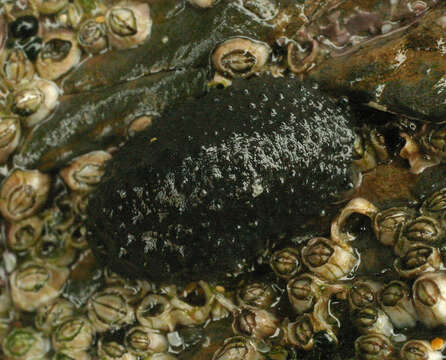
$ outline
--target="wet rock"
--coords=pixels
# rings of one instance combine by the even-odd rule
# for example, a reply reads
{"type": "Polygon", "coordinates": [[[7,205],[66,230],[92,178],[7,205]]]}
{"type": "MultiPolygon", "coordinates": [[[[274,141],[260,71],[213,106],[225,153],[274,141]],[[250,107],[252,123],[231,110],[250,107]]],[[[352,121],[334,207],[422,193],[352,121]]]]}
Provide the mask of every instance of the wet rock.
{"type": "Polygon", "coordinates": [[[91,197],[88,210],[89,242],[99,260],[120,272],[151,279],[178,282],[188,280],[221,278],[225,273],[235,273],[250,269],[258,255],[281,238],[291,235],[310,217],[316,216],[335,199],[335,195],[352,187],[349,174],[354,136],[350,126],[352,114],[345,106],[339,107],[334,100],[302,85],[297,79],[275,79],[268,76],[246,80],[236,80],[232,87],[221,90],[214,89],[206,96],[174,108],[154,123],[152,127],[128,142],[109,163],[104,180],[91,197]]]}
{"type": "Polygon", "coordinates": [[[168,106],[173,106],[178,102],[188,97],[194,97],[204,94],[206,87],[208,75],[206,69],[198,70],[162,72],[151,76],[144,77],[112,87],[65,97],[51,117],[31,130],[22,145],[19,152],[14,158],[14,163],[20,167],[37,168],[46,171],[62,167],[75,157],[91,151],[102,149],[108,146],[116,146],[125,139],[129,125],[136,119],[142,116],[157,116],[168,106]]]}
{"type": "Polygon", "coordinates": [[[354,47],[342,56],[335,56],[323,62],[309,74],[309,77],[319,83],[322,88],[338,94],[343,93],[365,103],[371,102],[380,109],[402,114],[415,118],[436,122],[444,121],[446,117],[446,44],[444,36],[446,28],[446,4],[442,2],[410,25],[393,33],[375,37],[371,40],[354,47]]]}
{"type": "Polygon", "coordinates": [[[424,199],[431,194],[440,190],[446,186],[446,164],[441,164],[436,166],[429,168],[423,171],[423,173],[418,176],[413,191],[414,195],[418,198],[423,200],[424,199]]]}
{"type": "Polygon", "coordinates": [[[215,6],[209,9],[201,9],[190,6],[173,13],[171,17],[161,20],[157,20],[157,13],[163,5],[162,1],[153,3],[151,9],[155,17],[151,35],[145,43],[136,48],[117,51],[110,51],[104,54],[96,56],[86,61],[64,79],[63,88],[65,94],[80,92],[106,86],[110,86],[153,73],[174,69],[195,68],[208,66],[210,54],[216,45],[223,41],[235,36],[241,36],[250,37],[256,40],[265,40],[273,28],[259,19],[254,17],[235,2],[221,1],[215,6]]]}

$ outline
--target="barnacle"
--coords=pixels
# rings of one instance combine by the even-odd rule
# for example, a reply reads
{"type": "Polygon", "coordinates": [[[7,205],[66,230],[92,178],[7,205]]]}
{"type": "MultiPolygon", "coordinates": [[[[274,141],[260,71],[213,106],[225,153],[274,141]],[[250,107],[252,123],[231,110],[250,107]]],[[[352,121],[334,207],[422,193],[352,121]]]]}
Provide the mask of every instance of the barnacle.
{"type": "Polygon", "coordinates": [[[411,340],[406,342],[405,342],[400,351],[400,358],[403,360],[415,359],[434,360],[439,360],[443,358],[441,352],[434,350],[429,342],[421,340],[411,340]]]}
{"type": "Polygon", "coordinates": [[[70,188],[74,191],[87,192],[93,189],[95,185],[99,184],[105,170],[105,165],[107,161],[111,159],[111,155],[104,151],[95,151],[74,159],[72,163],[62,170],[60,174],[70,188]]]}
{"type": "Polygon", "coordinates": [[[377,302],[377,294],[382,285],[379,283],[373,281],[361,280],[359,279],[353,283],[352,287],[348,290],[348,298],[349,302],[350,310],[353,311],[359,308],[369,307],[374,306],[377,302]]]}
{"type": "Polygon", "coordinates": [[[289,279],[299,273],[301,269],[301,262],[300,255],[298,250],[293,248],[286,248],[281,250],[276,251],[272,256],[270,260],[270,265],[275,274],[280,277],[285,279],[289,279]]]}
{"type": "Polygon", "coordinates": [[[374,334],[364,335],[358,338],[355,342],[355,352],[357,359],[362,360],[370,360],[389,359],[393,351],[393,346],[387,336],[377,333],[379,334],[374,334]]]}
{"type": "Polygon", "coordinates": [[[52,334],[52,342],[53,348],[57,351],[67,349],[77,351],[81,351],[88,350],[91,346],[94,340],[95,331],[92,325],[86,317],[73,315],[75,316],[65,317],[52,334]]]}
{"type": "Polygon", "coordinates": [[[2,78],[6,85],[13,89],[21,84],[29,81],[33,78],[35,71],[33,63],[26,57],[26,55],[22,49],[12,49],[3,52],[1,56],[1,66],[0,71],[2,78]]]}
{"type": "Polygon", "coordinates": [[[157,353],[166,351],[168,347],[167,340],[163,334],[156,330],[140,326],[135,326],[128,330],[125,336],[125,344],[129,352],[137,356],[140,356],[148,354],[157,353]]]}
{"type": "Polygon", "coordinates": [[[249,39],[245,38],[232,38],[217,46],[212,55],[212,60],[216,70],[231,77],[248,77],[260,71],[267,61],[269,57],[271,50],[267,44],[249,39]]]}
{"type": "Polygon", "coordinates": [[[21,128],[19,118],[13,116],[9,117],[0,117],[0,163],[5,163],[8,159],[11,154],[15,151],[19,143],[21,136],[21,128]]]}
{"type": "Polygon", "coordinates": [[[357,262],[357,260],[351,248],[347,246],[342,247],[328,239],[324,238],[314,238],[308,242],[306,246],[302,250],[302,258],[304,263],[308,268],[311,271],[323,278],[330,280],[336,280],[348,274],[353,268],[357,262]]]}
{"type": "Polygon", "coordinates": [[[81,56],[81,49],[80,49],[75,35],[72,31],[66,30],[58,30],[60,31],[49,33],[44,39],[43,46],[38,56],[35,64],[37,71],[42,78],[53,80],[57,79],[61,76],[66,73],[80,62],[81,56]]]}
{"type": "Polygon", "coordinates": [[[51,303],[44,306],[40,306],[37,310],[34,323],[36,328],[41,331],[48,335],[63,322],[66,317],[70,317],[74,315],[75,311],[75,306],[69,301],[62,298],[58,298],[57,300],[51,303]]]}
{"type": "Polygon", "coordinates": [[[24,263],[20,266],[11,274],[10,281],[11,294],[14,305],[20,309],[26,311],[33,311],[54,301],[61,293],[70,271],[66,268],[61,268],[32,261],[24,263]]]}
{"type": "Polygon", "coordinates": [[[39,79],[25,84],[15,89],[11,96],[11,111],[24,118],[24,121],[27,126],[33,126],[45,119],[55,108],[58,103],[59,90],[56,84],[50,81],[39,79]]]}
{"type": "Polygon", "coordinates": [[[49,342],[47,338],[40,333],[31,328],[25,328],[17,327],[12,329],[3,340],[2,345],[3,354],[9,359],[13,360],[17,359],[18,360],[35,359],[44,356],[49,350],[49,342]]]}
{"type": "Polygon", "coordinates": [[[0,211],[5,218],[12,221],[18,221],[33,215],[43,206],[47,198],[50,186],[50,177],[37,171],[15,170],[3,183],[0,192],[0,211]]]}
{"type": "Polygon", "coordinates": [[[399,281],[392,281],[383,287],[379,293],[378,300],[379,303],[384,312],[388,315],[394,325],[398,328],[407,328],[415,326],[417,319],[417,315],[413,306],[411,292],[409,286],[403,282],[399,281]]]}
{"type": "Polygon", "coordinates": [[[113,329],[118,329],[124,326],[124,325],[133,323],[134,319],[134,311],[128,302],[122,290],[123,289],[110,287],[92,295],[89,300],[87,307],[88,307],[88,316],[95,329],[99,332],[104,332],[113,329]]]}
{"type": "Polygon", "coordinates": [[[413,303],[419,317],[419,320],[428,327],[434,327],[446,324],[446,313],[444,305],[446,301],[446,291],[445,287],[446,283],[446,275],[444,271],[438,271],[436,272],[432,272],[424,273],[416,279],[413,285],[413,303]]]}
{"type": "Polygon", "coordinates": [[[77,37],[80,46],[87,51],[93,53],[97,53],[102,51],[106,49],[108,45],[107,34],[105,25],[101,22],[98,22],[93,19],[89,19],[80,25],[77,37]]]}
{"type": "Polygon", "coordinates": [[[152,25],[152,21],[149,7],[146,3],[126,2],[119,3],[113,7],[107,12],[106,19],[109,40],[111,45],[117,48],[123,49],[136,46],[144,42],[151,32],[152,25]]]}

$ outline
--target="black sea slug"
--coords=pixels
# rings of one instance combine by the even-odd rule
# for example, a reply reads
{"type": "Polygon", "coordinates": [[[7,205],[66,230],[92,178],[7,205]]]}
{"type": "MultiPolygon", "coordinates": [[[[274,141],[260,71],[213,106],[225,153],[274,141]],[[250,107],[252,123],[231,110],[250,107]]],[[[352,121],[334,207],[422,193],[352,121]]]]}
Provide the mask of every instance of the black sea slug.
{"type": "Polygon", "coordinates": [[[205,97],[184,103],[167,112],[147,130],[129,141],[109,163],[104,180],[92,195],[88,207],[89,242],[98,258],[115,270],[136,276],[175,282],[202,279],[217,279],[228,273],[238,272],[251,267],[260,252],[297,228],[303,220],[320,213],[322,208],[333,200],[333,196],[351,187],[349,172],[354,138],[351,128],[352,115],[345,107],[341,107],[332,99],[302,84],[295,78],[275,79],[269,76],[236,81],[232,86],[223,90],[212,89],[205,97]]]}

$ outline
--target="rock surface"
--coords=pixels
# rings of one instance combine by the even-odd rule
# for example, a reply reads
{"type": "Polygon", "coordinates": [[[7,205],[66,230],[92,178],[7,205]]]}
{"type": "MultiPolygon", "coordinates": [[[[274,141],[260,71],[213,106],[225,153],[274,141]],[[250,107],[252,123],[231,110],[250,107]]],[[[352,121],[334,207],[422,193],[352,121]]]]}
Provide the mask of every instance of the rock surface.
{"type": "Polygon", "coordinates": [[[309,77],[321,85],[321,88],[339,94],[345,94],[365,103],[370,102],[377,104],[379,108],[425,121],[442,122],[446,120],[446,40],[445,36],[446,24],[446,3],[438,5],[408,27],[391,35],[379,36],[368,42],[350,50],[347,54],[329,59],[310,72],[309,77]]]}

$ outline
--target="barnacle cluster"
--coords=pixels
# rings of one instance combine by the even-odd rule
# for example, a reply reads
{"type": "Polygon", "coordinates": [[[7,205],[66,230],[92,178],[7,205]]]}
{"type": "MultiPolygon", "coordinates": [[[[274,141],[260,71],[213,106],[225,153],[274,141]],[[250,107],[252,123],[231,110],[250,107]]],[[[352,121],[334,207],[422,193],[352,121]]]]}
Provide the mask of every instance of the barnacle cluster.
{"type": "MultiPolygon", "coordinates": [[[[358,359],[412,359],[414,352],[427,359],[441,359],[441,349],[430,344],[430,336],[417,334],[417,324],[423,324],[425,334],[431,329],[446,325],[446,315],[444,311],[446,273],[443,269],[441,245],[445,236],[446,188],[442,188],[423,199],[418,206],[378,207],[363,198],[355,198],[343,207],[332,221],[330,235],[292,243],[268,255],[269,275],[256,279],[246,278],[225,288],[217,282],[209,283],[201,281],[179,286],[124,278],[108,269],[98,272],[92,289],[86,288],[87,293],[74,295],[70,285],[69,275],[89,252],[79,225],[84,212],[74,207],[75,198],[91,190],[70,185],[70,190],[61,190],[44,211],[32,210],[8,225],[0,297],[2,350],[7,359],[33,359],[36,355],[81,359],[175,359],[178,351],[187,350],[187,340],[181,334],[184,329],[203,331],[203,325],[231,321],[233,336],[226,338],[214,352],[213,359],[287,359],[296,354],[300,356],[338,356],[338,351],[344,351],[358,359]],[[395,259],[381,274],[359,270],[361,255],[355,244],[362,240],[348,229],[352,219],[359,215],[371,219],[368,231],[373,233],[368,239],[390,248],[395,259]],[[35,314],[30,323],[20,312],[35,314]],[[347,335],[351,326],[357,336],[347,335]]],[[[23,183],[30,184],[26,177],[39,178],[42,174],[19,174],[23,183]]],[[[2,198],[2,205],[13,200],[2,198]]],[[[22,207],[33,201],[24,199],[22,207]]]]}
{"type": "Polygon", "coordinates": [[[90,54],[103,53],[111,49],[124,49],[138,46],[150,37],[152,21],[148,4],[140,2],[126,1],[109,3],[93,0],[64,1],[60,0],[25,0],[21,1],[6,1],[1,10],[2,39],[9,39],[1,42],[0,69],[2,89],[2,103],[0,107],[0,129],[2,141],[0,149],[0,163],[5,164],[21,142],[22,127],[26,130],[39,124],[50,116],[57,107],[61,93],[60,89],[62,77],[68,73],[90,54]]]}

